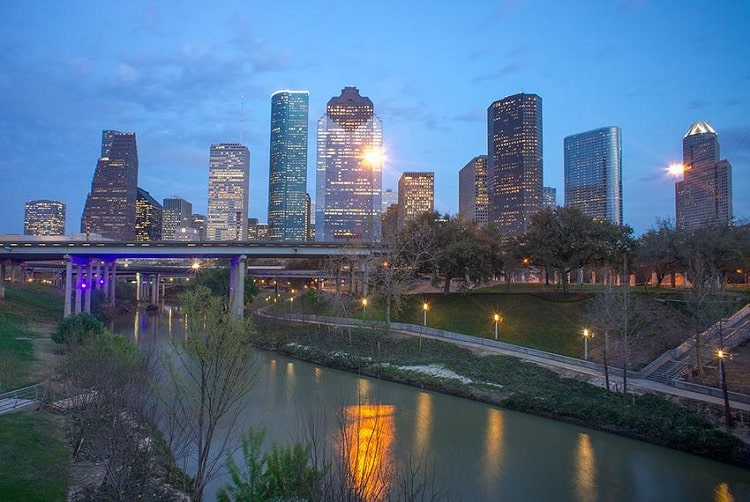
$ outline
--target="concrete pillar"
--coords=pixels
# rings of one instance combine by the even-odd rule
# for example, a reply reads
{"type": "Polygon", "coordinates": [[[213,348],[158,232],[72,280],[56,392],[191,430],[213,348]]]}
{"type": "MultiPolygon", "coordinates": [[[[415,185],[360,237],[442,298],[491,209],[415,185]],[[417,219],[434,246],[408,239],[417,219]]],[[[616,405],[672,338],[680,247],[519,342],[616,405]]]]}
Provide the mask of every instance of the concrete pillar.
{"type": "Polygon", "coordinates": [[[116,288],[116,260],[111,262],[110,273],[108,276],[108,284],[109,288],[108,293],[108,303],[114,306],[116,300],[115,296],[116,288]]]}
{"type": "Polygon", "coordinates": [[[150,301],[152,305],[158,305],[159,301],[158,279],[158,275],[150,275],[150,284],[151,288],[150,295],[150,301]]]}
{"type": "Polygon", "coordinates": [[[67,254],[65,257],[65,267],[66,265],[64,284],[65,295],[64,308],[64,317],[69,317],[72,313],[72,292],[73,282],[72,263],[70,258],[67,254]]]}
{"type": "Polygon", "coordinates": [[[110,279],[109,275],[110,271],[110,262],[105,260],[101,280],[102,278],[101,285],[103,290],[105,294],[105,303],[109,304],[110,300],[110,296],[109,283],[110,279]]]}
{"type": "Polygon", "coordinates": [[[230,261],[230,310],[233,318],[241,320],[244,316],[244,286],[247,267],[247,259],[246,254],[232,258],[230,261]]]}
{"type": "Polygon", "coordinates": [[[96,260],[95,276],[94,289],[97,291],[101,290],[103,286],[102,275],[101,260],[96,260]]]}
{"type": "Polygon", "coordinates": [[[74,313],[77,314],[81,313],[82,301],[82,290],[81,286],[82,276],[81,269],[82,271],[82,263],[76,263],[75,291],[75,309],[74,313]]]}
{"type": "Polygon", "coordinates": [[[141,301],[141,291],[142,287],[141,282],[141,274],[140,272],[136,272],[136,301],[139,302],[141,301]]]}
{"type": "Polygon", "coordinates": [[[93,281],[93,266],[91,261],[89,260],[86,265],[87,273],[85,283],[86,286],[84,290],[84,311],[87,313],[91,313],[91,303],[92,291],[94,286],[93,281]]]}

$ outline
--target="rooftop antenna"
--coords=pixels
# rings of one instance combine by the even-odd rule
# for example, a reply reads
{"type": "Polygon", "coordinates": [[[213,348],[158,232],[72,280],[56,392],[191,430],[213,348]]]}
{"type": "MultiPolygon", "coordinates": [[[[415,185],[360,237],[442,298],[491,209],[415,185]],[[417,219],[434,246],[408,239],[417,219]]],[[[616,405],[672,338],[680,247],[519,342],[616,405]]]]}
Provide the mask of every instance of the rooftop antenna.
{"type": "Polygon", "coordinates": [[[244,95],[241,95],[241,100],[240,121],[240,139],[239,144],[243,144],[244,122],[244,95]]]}

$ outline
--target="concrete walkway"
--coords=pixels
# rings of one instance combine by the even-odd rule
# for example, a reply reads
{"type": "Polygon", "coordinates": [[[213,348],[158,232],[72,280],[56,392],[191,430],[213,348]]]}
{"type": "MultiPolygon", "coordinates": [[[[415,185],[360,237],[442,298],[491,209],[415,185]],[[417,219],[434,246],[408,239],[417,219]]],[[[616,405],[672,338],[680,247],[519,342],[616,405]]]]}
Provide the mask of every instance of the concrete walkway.
{"type": "MultiPolygon", "coordinates": [[[[392,323],[391,332],[407,336],[430,338],[455,344],[486,354],[493,354],[510,356],[541,365],[556,371],[586,378],[589,383],[603,387],[605,384],[603,366],[595,363],[528,348],[467,335],[426,328],[421,326],[392,323]]],[[[675,387],[649,379],[632,376],[628,374],[628,390],[636,392],[651,392],[723,406],[723,398],[675,387]]],[[[261,316],[284,319],[290,321],[353,328],[382,329],[382,323],[374,322],[365,322],[356,319],[323,317],[311,315],[293,314],[269,314],[267,307],[256,311],[261,316]]],[[[622,372],[617,368],[610,367],[610,386],[622,386],[622,372]]],[[[750,403],[730,399],[730,408],[744,412],[750,412],[750,403]]]]}

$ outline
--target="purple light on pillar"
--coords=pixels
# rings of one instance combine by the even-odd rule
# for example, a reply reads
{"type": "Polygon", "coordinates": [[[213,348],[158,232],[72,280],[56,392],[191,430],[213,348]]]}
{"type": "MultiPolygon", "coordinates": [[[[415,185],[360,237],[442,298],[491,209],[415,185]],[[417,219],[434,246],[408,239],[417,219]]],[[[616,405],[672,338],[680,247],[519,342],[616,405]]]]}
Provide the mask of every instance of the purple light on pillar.
{"type": "Polygon", "coordinates": [[[80,289],[86,289],[86,287],[87,287],[85,282],[81,282],[80,285],[80,289]]]}

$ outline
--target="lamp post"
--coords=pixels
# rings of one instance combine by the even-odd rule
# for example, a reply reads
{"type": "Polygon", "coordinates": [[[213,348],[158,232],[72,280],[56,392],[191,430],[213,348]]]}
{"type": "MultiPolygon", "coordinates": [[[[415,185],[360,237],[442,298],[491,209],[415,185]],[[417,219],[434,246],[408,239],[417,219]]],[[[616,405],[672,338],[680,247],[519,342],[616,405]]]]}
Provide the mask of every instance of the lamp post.
{"type": "Polygon", "coordinates": [[[497,313],[496,312],[493,316],[494,324],[494,339],[498,341],[498,324],[503,320],[501,315],[497,313]]]}
{"type": "Polygon", "coordinates": [[[429,307],[428,303],[424,302],[422,307],[423,309],[423,326],[425,326],[426,328],[427,322],[427,312],[429,308],[429,307]]]}
{"type": "Polygon", "coordinates": [[[584,360],[588,360],[588,341],[589,337],[593,337],[593,333],[592,333],[587,329],[589,328],[585,328],[583,331],[584,343],[584,360]]]}
{"type": "Polygon", "coordinates": [[[725,367],[725,360],[732,357],[730,353],[723,349],[723,319],[719,319],[719,329],[720,347],[717,351],[717,356],[719,360],[720,378],[725,410],[725,419],[727,427],[730,428],[734,426],[729,403],[725,367]]]}
{"type": "Polygon", "coordinates": [[[367,320],[366,319],[366,311],[368,303],[368,299],[367,298],[363,298],[362,301],[363,308],[362,315],[363,321],[367,320]]]}

